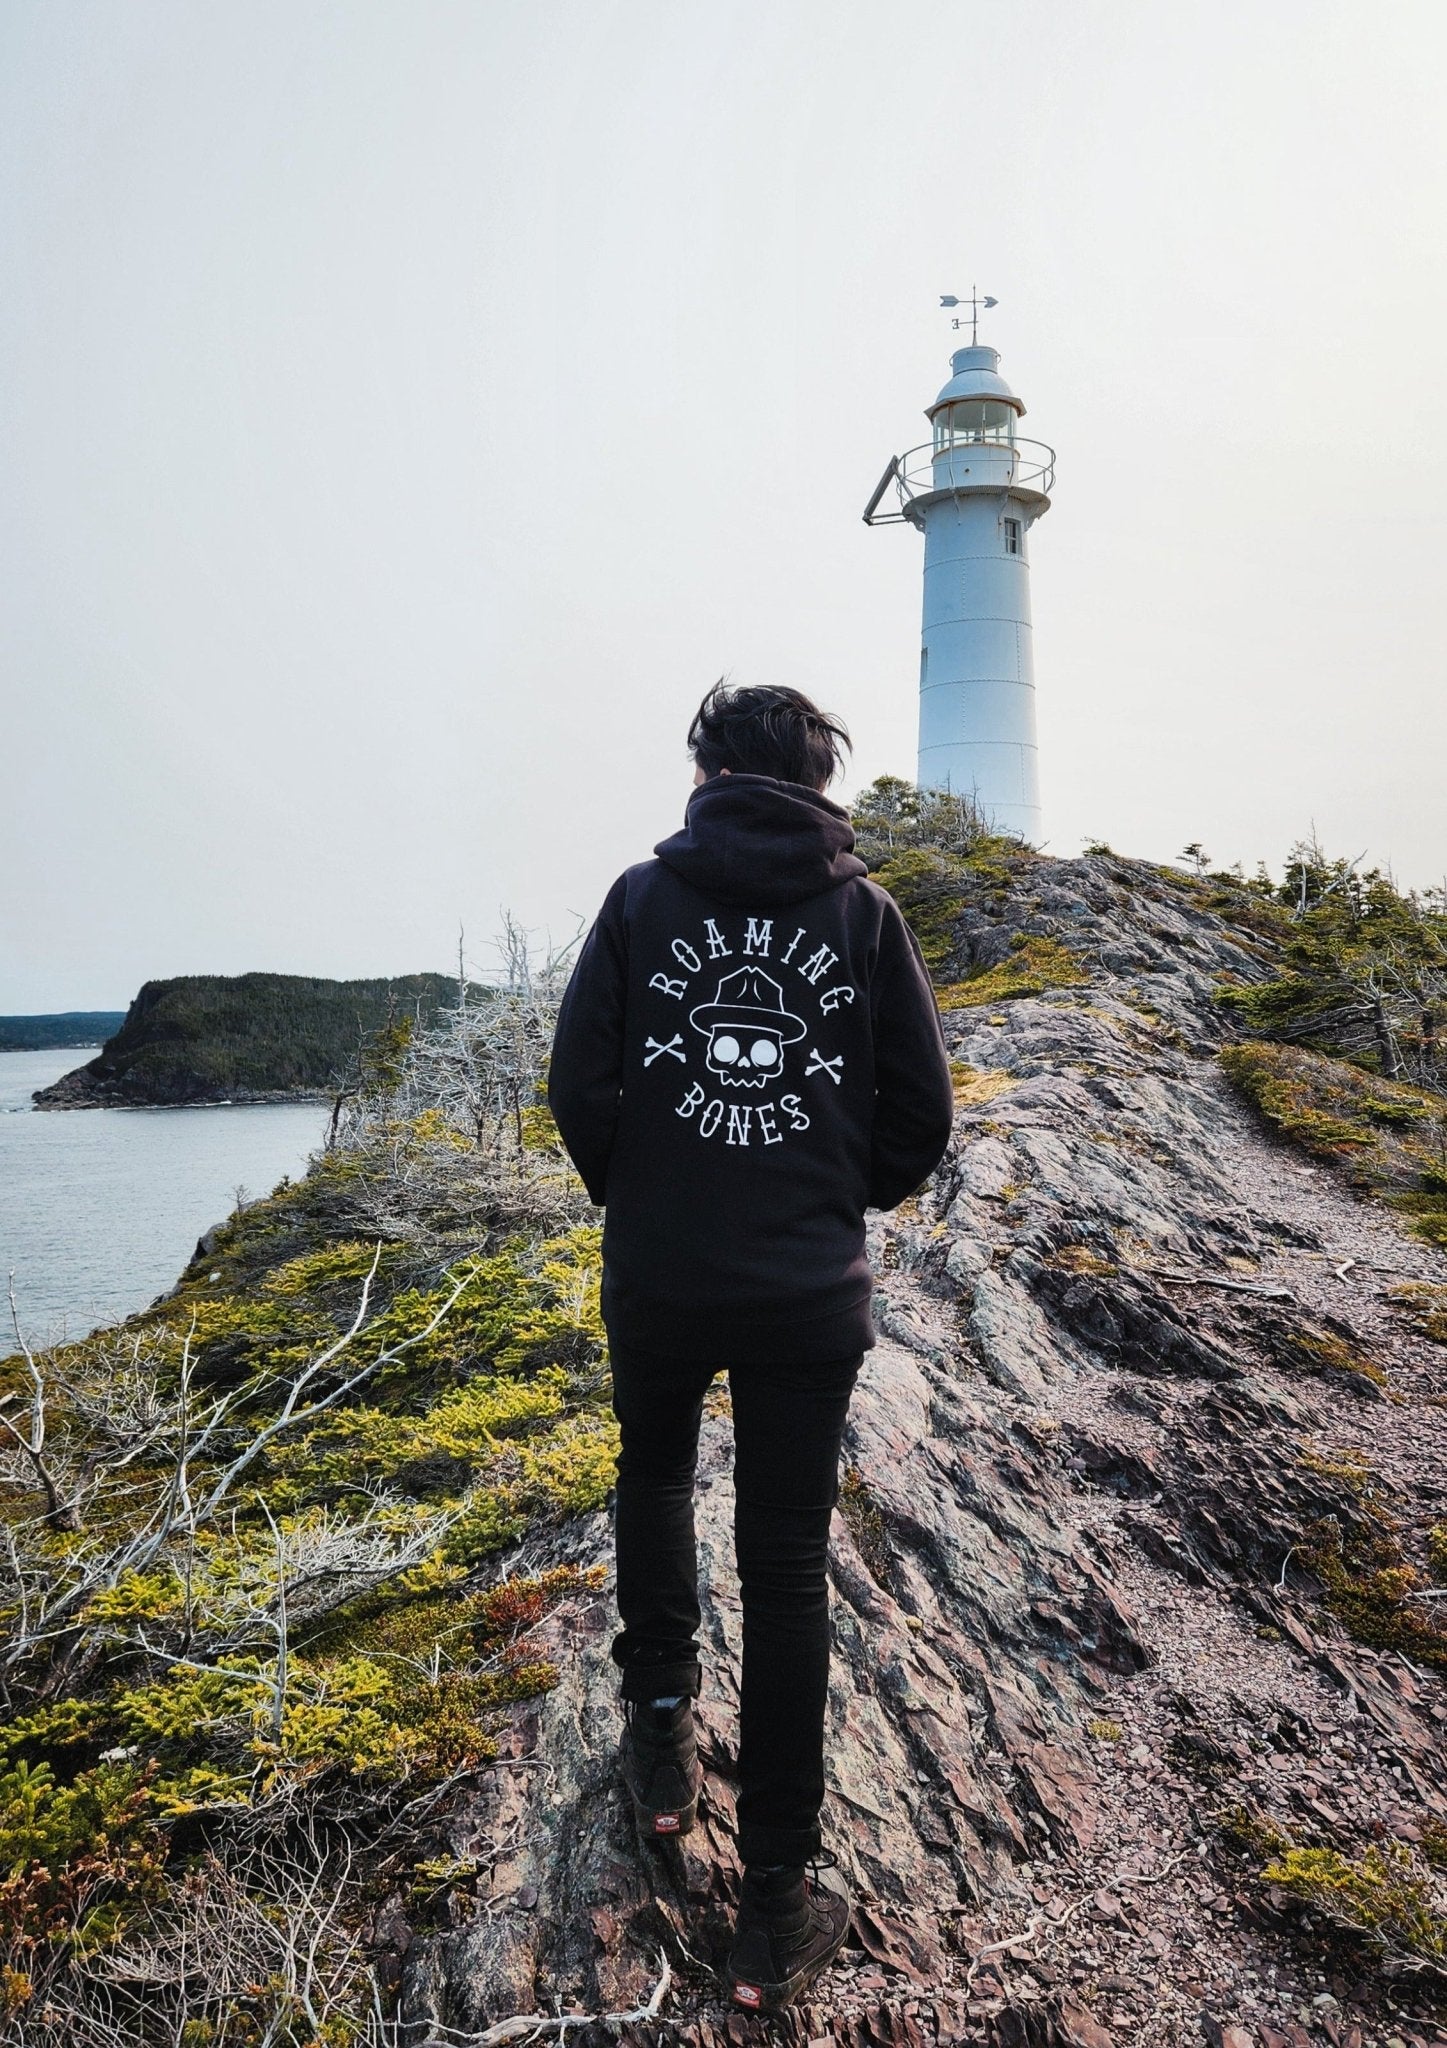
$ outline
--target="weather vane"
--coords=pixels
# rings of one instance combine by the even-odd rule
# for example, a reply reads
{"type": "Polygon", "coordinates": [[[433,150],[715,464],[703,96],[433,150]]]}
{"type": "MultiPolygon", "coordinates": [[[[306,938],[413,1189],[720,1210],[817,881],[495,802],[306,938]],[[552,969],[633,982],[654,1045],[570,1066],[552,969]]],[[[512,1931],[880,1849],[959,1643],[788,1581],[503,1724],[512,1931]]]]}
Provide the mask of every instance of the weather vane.
{"type": "MultiPolygon", "coordinates": [[[[950,295],[941,296],[940,306],[948,309],[968,307],[972,346],[976,345],[978,316],[980,310],[992,308],[999,303],[995,298],[989,296],[979,297],[976,286],[972,285],[970,298],[966,300],[950,295]]],[[[965,323],[963,317],[955,317],[951,323],[953,330],[960,330],[965,323]]]]}

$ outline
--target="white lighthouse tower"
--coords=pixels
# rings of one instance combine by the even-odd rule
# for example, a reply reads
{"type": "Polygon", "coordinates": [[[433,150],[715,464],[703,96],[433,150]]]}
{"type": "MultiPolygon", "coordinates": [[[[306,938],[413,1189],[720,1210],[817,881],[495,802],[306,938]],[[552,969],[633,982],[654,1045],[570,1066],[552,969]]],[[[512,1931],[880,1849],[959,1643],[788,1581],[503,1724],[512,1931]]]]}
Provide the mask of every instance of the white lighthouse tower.
{"type": "Polygon", "coordinates": [[[869,525],[908,522],[923,530],[925,541],[923,623],[920,665],[919,784],[971,796],[992,823],[1037,844],[1042,836],[1029,579],[1029,530],[1049,507],[1054,471],[1054,450],[1017,434],[1025,407],[998,372],[998,352],[974,340],[978,308],[996,302],[972,299],[963,303],[970,309],[971,344],[952,355],[950,379],[927,410],[933,439],[891,460],[863,516],[869,525]]]}

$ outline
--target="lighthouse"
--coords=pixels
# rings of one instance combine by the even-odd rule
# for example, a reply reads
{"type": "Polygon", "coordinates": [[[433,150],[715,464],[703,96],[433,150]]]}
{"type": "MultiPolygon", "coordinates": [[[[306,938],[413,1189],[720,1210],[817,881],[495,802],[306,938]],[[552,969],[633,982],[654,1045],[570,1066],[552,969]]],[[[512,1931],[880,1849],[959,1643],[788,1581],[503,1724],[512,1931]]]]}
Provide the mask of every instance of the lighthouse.
{"type": "MultiPolygon", "coordinates": [[[[970,796],[992,824],[1037,844],[1042,837],[1029,576],[1031,528],[1049,508],[1055,451],[1017,432],[1026,408],[1000,374],[998,351],[977,342],[972,318],[972,343],[953,354],[949,379],[927,410],[932,439],[892,459],[863,515],[869,525],[909,522],[924,534],[923,626],[920,657],[919,784],[970,796]]],[[[964,301],[974,315],[992,300],[964,301]]]]}

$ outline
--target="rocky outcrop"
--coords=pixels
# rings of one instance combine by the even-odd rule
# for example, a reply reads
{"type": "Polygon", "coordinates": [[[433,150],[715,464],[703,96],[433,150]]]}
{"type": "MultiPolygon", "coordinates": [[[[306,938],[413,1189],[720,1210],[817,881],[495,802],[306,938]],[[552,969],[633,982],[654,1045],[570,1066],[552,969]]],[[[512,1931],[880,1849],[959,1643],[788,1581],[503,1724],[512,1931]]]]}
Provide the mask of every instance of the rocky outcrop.
{"type": "Polygon", "coordinates": [[[128,1078],[111,1075],[93,1061],[62,1076],[59,1080],[34,1093],[32,1099],[35,1110],[56,1111],[108,1108],[206,1107],[276,1103],[323,1102],[330,1099],[324,1090],[313,1087],[272,1089],[228,1088],[224,1083],[196,1084],[187,1091],[151,1093],[128,1078]]]}
{"type": "MultiPolygon", "coordinates": [[[[1427,1972],[1388,1972],[1260,1876],[1260,1829],[1356,1854],[1375,1842],[1430,1843],[1447,1823],[1447,1640],[1372,1572],[1423,1558],[1428,1527],[1447,1516],[1445,1353],[1398,1315],[1391,1292],[1408,1280],[1447,1280],[1447,1260],[1265,1134],[1212,1058],[1231,1030],[1211,995],[1219,974],[1259,979],[1270,948],[1187,882],[1105,857],[1078,862],[1021,859],[960,920],[965,972],[998,964],[1018,933],[1052,939],[1078,956],[1085,983],[945,1017],[962,1097],[952,1153],[918,1202],[873,1226],[879,1332],[852,1409],[833,1551],[835,1662],[829,1712],[829,1837],[858,1900],[850,1946],[808,2005],[768,2030],[722,2006],[717,1978],[739,1875],[732,1832],[740,1609],[731,1567],[730,1431],[721,1382],[702,1442],[698,1517],[709,1667],[700,1713],[708,1778],[700,1828],[662,1851],[639,1844],[615,1768],[616,1716],[607,1594],[556,1609],[540,1638],[564,1674],[556,1691],[517,1708],[498,1758],[449,1812],[438,1848],[460,1875],[427,1905],[394,1897],[378,1916],[416,2042],[523,2037],[493,2030],[532,2014],[572,2041],[987,2043],[991,2048],[1416,2047],[1444,2040],[1427,1972]]],[[[568,1558],[607,1564],[607,1518],[569,1527],[568,1558]]],[[[558,1562],[557,1537],[511,1562],[520,1571],[558,1562]]]]}

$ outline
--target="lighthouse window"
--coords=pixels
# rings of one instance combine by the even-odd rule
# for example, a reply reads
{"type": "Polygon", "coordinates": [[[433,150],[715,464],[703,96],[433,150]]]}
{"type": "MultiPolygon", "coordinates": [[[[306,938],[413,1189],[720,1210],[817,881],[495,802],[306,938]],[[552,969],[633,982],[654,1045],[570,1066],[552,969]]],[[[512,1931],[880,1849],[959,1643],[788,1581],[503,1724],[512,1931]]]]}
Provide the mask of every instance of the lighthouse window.
{"type": "Polygon", "coordinates": [[[1004,545],[1006,554],[1018,555],[1020,551],[1020,520],[1008,517],[1003,520],[1004,545]]]}
{"type": "Polygon", "coordinates": [[[1013,407],[1001,401],[983,398],[958,401],[940,410],[934,418],[936,449],[981,443],[1008,444],[1013,443],[1016,414],[1013,407]]]}

